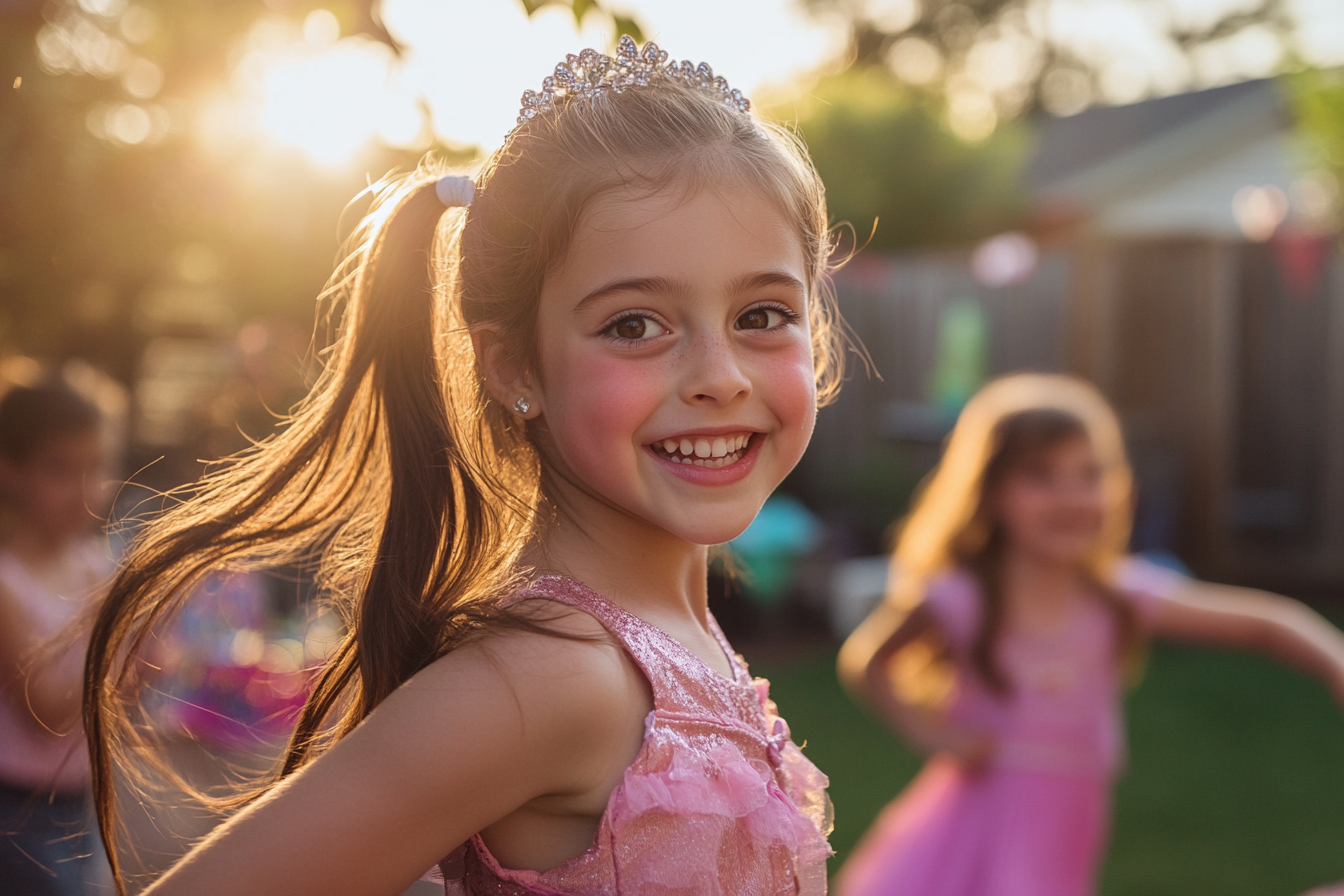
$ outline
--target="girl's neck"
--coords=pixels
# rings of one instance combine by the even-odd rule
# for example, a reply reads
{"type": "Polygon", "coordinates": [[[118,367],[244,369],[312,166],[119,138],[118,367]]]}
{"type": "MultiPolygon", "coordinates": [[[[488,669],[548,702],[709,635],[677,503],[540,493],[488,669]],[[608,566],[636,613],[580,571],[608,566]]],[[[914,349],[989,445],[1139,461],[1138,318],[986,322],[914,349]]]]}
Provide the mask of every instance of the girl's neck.
{"type": "Polygon", "coordinates": [[[528,561],[540,571],[560,573],[580,581],[636,615],[654,617],[668,615],[688,617],[707,627],[707,597],[708,547],[684,541],[655,526],[586,495],[567,495],[559,504],[554,520],[547,526],[528,561]]]}
{"type": "Polygon", "coordinates": [[[1082,581],[1081,571],[1078,564],[1010,548],[1003,555],[1001,571],[1004,593],[1019,601],[1024,595],[1035,604],[1060,604],[1069,601],[1076,593],[1082,581]]]}

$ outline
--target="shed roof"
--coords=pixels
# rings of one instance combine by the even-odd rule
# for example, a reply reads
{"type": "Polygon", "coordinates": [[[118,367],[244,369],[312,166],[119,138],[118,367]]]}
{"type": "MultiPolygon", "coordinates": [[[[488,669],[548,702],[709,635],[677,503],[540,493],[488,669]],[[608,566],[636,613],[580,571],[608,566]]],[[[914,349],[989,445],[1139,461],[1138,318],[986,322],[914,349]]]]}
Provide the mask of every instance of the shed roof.
{"type": "MultiPolygon", "coordinates": [[[[1292,124],[1278,87],[1272,80],[1261,79],[1120,106],[1096,107],[1072,116],[1041,119],[1037,124],[1038,144],[1027,171],[1027,184],[1036,212],[1047,219],[1061,217],[1097,220],[1145,195],[1188,192],[1187,185],[1198,179],[1202,195],[1235,190],[1244,183],[1215,184],[1224,175],[1266,184],[1284,179],[1288,165],[1287,140],[1292,124]]],[[[1231,224],[1229,212],[1209,228],[1221,231],[1231,224]]],[[[1177,229],[1200,229],[1197,222],[1185,221],[1177,229]]]]}

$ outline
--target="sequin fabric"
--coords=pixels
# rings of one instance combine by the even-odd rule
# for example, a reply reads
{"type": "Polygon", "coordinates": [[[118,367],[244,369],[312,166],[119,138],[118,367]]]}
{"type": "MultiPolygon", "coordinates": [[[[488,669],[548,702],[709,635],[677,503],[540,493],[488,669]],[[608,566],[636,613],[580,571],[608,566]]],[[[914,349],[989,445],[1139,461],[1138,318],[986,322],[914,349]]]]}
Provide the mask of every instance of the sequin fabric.
{"type": "Polygon", "coordinates": [[[549,575],[534,581],[518,599],[554,599],[593,615],[628,651],[651,685],[654,707],[646,718],[643,745],[610,798],[592,846],[584,853],[546,872],[503,869],[477,835],[441,864],[447,896],[595,896],[600,893],[634,896],[819,896],[826,892],[826,860],[832,853],[826,838],[833,824],[826,777],[800,752],[768,694],[768,681],[752,678],[711,617],[713,632],[732,662],[733,680],[723,677],[664,632],[630,614],[574,580],[549,575]]]}

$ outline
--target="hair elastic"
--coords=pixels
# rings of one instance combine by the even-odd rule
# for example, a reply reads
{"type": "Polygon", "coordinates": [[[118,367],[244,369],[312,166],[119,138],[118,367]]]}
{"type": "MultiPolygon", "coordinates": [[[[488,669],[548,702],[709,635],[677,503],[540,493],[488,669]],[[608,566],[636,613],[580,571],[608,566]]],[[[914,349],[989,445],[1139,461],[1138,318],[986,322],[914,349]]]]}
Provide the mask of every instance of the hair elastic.
{"type": "Polygon", "coordinates": [[[441,178],[437,181],[435,188],[437,197],[445,207],[469,207],[474,197],[475,189],[474,181],[469,177],[458,175],[449,175],[441,178]]]}

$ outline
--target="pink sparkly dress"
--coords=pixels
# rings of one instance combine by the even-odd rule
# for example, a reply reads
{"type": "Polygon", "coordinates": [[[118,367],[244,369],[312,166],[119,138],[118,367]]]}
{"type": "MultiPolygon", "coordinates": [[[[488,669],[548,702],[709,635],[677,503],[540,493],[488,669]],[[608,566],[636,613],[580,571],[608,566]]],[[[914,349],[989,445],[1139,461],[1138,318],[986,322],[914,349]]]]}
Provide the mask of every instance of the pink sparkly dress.
{"type": "Polygon", "coordinates": [[[732,681],[715,672],[674,639],[571,579],[546,575],[515,599],[552,599],[591,614],[617,639],[649,680],[655,706],[646,718],[643,746],[610,797],[592,846],[585,852],[545,872],[501,868],[478,834],[440,864],[447,896],[598,896],[815,896],[825,893],[831,812],[826,777],[798,750],[770,698],[766,680],[751,678],[711,617],[710,624],[733,669],[732,681]]]}
{"type": "MultiPolygon", "coordinates": [[[[1108,832],[1111,788],[1124,759],[1121,675],[1115,617],[1100,601],[1082,601],[1058,632],[1043,638],[1006,630],[1000,638],[997,656],[1015,690],[1006,700],[987,690],[967,658],[980,623],[981,606],[977,581],[961,570],[931,581],[924,602],[948,645],[955,668],[954,689],[947,711],[951,725],[989,734],[997,745],[987,769],[971,774],[949,757],[935,756],[875,822],[837,878],[837,896],[1092,896],[1108,832]]],[[[1123,563],[1116,585],[1146,625],[1181,576],[1133,558],[1123,563]]]]}

